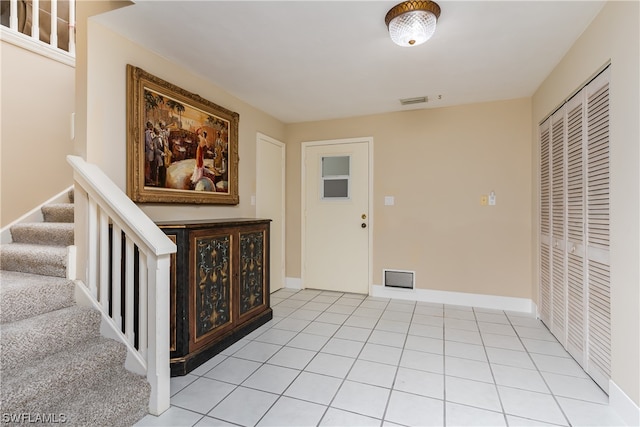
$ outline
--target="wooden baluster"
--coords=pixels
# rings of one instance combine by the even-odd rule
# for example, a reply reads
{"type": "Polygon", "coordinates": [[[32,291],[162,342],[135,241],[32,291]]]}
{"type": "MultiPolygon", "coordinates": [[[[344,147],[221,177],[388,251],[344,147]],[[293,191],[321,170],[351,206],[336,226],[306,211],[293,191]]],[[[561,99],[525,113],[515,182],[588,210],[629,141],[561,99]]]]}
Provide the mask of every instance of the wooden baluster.
{"type": "Polygon", "coordinates": [[[68,37],[69,41],[68,51],[71,55],[75,56],[76,49],[75,40],[76,15],[76,8],[75,0],[69,0],[69,27],[68,31],[70,36],[68,37]]]}
{"type": "Polygon", "coordinates": [[[57,8],[58,4],[57,0],[51,0],[51,18],[50,41],[50,45],[55,48],[58,48],[58,43],[57,20],[57,8]]]}
{"type": "Polygon", "coordinates": [[[10,29],[15,30],[13,31],[18,31],[18,9],[17,0],[10,0],[10,29]]]}
{"type": "Polygon", "coordinates": [[[121,280],[122,274],[122,232],[120,227],[114,223],[112,230],[112,250],[111,248],[112,269],[111,278],[112,276],[111,289],[112,296],[111,301],[111,316],[119,331],[123,330],[121,307],[121,280]]]}
{"type": "Polygon", "coordinates": [[[31,35],[35,40],[39,40],[40,27],[39,20],[39,0],[32,0],[32,20],[31,35]]]}

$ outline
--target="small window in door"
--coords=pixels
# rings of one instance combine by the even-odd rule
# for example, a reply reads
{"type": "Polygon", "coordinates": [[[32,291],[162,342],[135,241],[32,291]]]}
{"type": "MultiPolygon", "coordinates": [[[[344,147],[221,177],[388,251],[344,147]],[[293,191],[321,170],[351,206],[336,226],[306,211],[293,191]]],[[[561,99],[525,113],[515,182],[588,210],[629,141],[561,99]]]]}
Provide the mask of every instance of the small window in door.
{"type": "Polygon", "coordinates": [[[350,156],[322,156],[321,199],[348,199],[350,196],[350,156]]]}

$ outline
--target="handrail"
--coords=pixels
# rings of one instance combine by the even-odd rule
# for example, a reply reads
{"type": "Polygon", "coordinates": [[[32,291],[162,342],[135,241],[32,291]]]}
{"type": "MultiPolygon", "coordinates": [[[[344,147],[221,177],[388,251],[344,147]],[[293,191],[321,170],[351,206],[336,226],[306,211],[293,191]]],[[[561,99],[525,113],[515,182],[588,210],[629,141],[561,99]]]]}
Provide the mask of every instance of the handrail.
{"type": "Polygon", "coordinates": [[[84,279],[91,299],[129,350],[129,354],[146,373],[147,379],[151,386],[149,412],[157,416],[169,408],[170,400],[169,327],[169,281],[170,257],[176,250],[176,245],[95,165],[88,163],[79,156],[68,155],[67,159],[74,171],[76,214],[76,245],[86,258],[86,275],[84,279]]]}

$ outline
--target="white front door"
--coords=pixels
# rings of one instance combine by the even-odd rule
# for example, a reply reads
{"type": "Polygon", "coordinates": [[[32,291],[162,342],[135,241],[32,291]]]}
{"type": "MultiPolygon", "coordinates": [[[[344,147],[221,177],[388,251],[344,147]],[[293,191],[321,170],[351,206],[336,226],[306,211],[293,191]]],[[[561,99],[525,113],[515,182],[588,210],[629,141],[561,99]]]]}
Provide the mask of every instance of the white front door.
{"type": "Polygon", "coordinates": [[[303,287],[317,289],[368,294],[370,283],[370,242],[371,238],[370,197],[370,159],[372,142],[370,138],[303,143],[303,246],[302,273],[303,287]]]}
{"type": "Polygon", "coordinates": [[[258,133],[256,151],[256,217],[271,219],[270,230],[270,290],[273,292],[284,287],[285,275],[285,223],[285,145],[281,142],[262,134],[258,133]]]}

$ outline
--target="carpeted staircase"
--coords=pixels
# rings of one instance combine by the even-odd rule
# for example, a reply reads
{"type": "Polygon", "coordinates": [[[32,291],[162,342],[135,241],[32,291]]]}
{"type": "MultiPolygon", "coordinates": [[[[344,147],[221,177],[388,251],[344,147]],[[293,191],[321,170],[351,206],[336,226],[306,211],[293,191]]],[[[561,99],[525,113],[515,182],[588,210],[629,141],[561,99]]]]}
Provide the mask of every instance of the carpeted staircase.
{"type": "Polygon", "coordinates": [[[44,222],[19,224],[11,228],[12,243],[0,246],[0,408],[2,425],[14,425],[38,422],[84,426],[130,426],[143,417],[147,412],[150,388],[145,378],[124,369],[126,349],[121,343],[100,336],[101,314],[93,309],[76,305],[74,297],[75,283],[66,279],[67,245],[73,245],[73,206],[71,193],[69,203],[47,205],[42,209],[44,222]]]}

